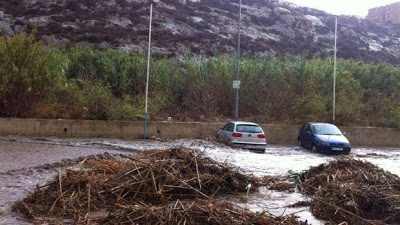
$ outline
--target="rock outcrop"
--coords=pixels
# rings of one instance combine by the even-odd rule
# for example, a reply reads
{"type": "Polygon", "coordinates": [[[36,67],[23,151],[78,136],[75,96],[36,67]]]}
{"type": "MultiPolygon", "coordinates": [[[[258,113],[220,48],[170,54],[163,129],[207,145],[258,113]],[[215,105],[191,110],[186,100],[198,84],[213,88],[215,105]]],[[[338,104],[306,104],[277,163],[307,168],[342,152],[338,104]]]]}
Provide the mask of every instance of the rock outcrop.
{"type": "MultiPolygon", "coordinates": [[[[58,43],[64,45],[71,42],[81,45],[91,45],[101,47],[115,46],[123,50],[146,52],[150,1],[144,0],[1,0],[0,5],[0,28],[3,34],[11,36],[23,32],[30,32],[35,28],[38,37],[48,43],[58,43]]],[[[208,56],[234,53],[236,48],[238,8],[238,1],[222,0],[154,0],[153,22],[153,55],[183,58],[195,55],[204,55],[208,56]]],[[[242,51],[245,55],[252,56],[264,55],[272,52],[281,55],[302,53],[306,51],[312,56],[328,57],[332,55],[334,40],[334,16],[319,10],[301,7],[286,2],[275,0],[245,0],[243,4],[242,51]]],[[[380,24],[352,17],[338,16],[338,57],[374,62],[385,61],[394,65],[400,65],[400,25],[380,24]]]]}

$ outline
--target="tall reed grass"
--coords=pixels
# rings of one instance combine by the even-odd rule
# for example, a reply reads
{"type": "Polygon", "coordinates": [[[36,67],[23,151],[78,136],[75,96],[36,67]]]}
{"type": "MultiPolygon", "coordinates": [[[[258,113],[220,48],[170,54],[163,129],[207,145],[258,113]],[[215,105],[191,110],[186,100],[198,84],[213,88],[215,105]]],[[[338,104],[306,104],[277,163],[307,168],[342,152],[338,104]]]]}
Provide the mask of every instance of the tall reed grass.
{"type": "MultiPolygon", "coordinates": [[[[137,54],[123,52],[113,49],[100,50],[92,48],[71,47],[66,49],[60,49],[45,46],[41,43],[34,41],[34,36],[21,36],[0,39],[0,115],[5,117],[75,118],[79,119],[136,120],[136,115],[143,114],[146,76],[146,58],[137,54]]],[[[243,119],[253,120],[259,122],[274,122],[297,123],[304,121],[331,121],[332,113],[333,59],[310,58],[307,54],[296,56],[278,57],[272,54],[261,58],[243,58],[241,62],[241,80],[239,116],[243,119]]],[[[192,58],[183,63],[172,59],[153,59],[151,63],[150,92],[150,114],[153,118],[171,116],[176,118],[197,120],[201,117],[213,120],[217,118],[232,118],[234,108],[234,93],[232,82],[236,76],[236,63],[235,56],[220,56],[211,58],[192,58]]],[[[343,125],[360,125],[400,127],[400,69],[384,63],[368,64],[360,61],[339,59],[337,77],[337,123],[343,125]]]]}

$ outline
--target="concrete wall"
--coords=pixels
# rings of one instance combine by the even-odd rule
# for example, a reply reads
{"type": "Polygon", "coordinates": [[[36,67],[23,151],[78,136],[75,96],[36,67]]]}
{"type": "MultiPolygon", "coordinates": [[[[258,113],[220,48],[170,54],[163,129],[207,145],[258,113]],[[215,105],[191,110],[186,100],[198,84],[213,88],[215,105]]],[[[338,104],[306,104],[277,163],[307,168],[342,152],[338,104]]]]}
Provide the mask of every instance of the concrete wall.
{"type": "MultiPolygon", "coordinates": [[[[70,137],[99,137],[122,138],[143,138],[144,122],[118,121],[100,121],[78,120],[54,120],[32,119],[10,119],[0,118],[0,135],[45,136],[70,137]]],[[[196,138],[207,137],[214,137],[216,133],[224,124],[220,123],[191,123],[169,122],[148,122],[148,136],[166,139],[196,138]]],[[[342,131],[347,133],[347,136],[353,146],[387,146],[400,147],[400,129],[380,128],[350,127],[341,127],[342,131]]],[[[261,125],[266,133],[268,143],[273,144],[296,144],[299,125],[268,124],[261,125]]]]}

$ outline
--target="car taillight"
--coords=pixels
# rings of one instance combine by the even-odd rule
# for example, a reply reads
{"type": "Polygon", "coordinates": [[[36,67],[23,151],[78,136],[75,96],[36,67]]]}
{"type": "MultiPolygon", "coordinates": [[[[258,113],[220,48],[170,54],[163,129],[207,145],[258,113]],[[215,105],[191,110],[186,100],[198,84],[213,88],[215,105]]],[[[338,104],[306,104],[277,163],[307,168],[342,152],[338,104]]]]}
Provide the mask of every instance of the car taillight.
{"type": "Polygon", "coordinates": [[[266,138],[265,134],[258,134],[257,137],[260,138],[266,138]]]}
{"type": "Polygon", "coordinates": [[[329,143],[321,141],[319,143],[320,146],[328,146],[329,144],[329,143]]]}
{"type": "Polygon", "coordinates": [[[233,133],[232,136],[237,138],[241,138],[242,137],[242,133],[233,133]]]}

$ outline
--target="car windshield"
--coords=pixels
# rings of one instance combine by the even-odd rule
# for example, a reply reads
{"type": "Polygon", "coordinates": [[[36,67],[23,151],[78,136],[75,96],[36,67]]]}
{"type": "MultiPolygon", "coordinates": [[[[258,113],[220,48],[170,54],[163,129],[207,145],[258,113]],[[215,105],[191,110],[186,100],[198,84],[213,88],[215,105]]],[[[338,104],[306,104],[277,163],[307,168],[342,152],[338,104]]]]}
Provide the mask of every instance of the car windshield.
{"type": "Polygon", "coordinates": [[[236,130],[237,132],[252,133],[263,133],[262,128],[256,125],[239,124],[236,126],[236,130]]]}
{"type": "Polygon", "coordinates": [[[319,125],[314,125],[314,130],[315,134],[324,135],[339,135],[343,134],[341,132],[336,126],[328,124],[323,124],[319,125]]]}

